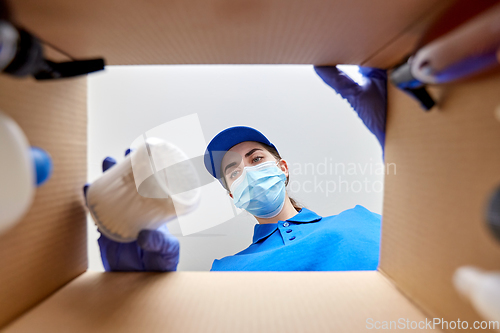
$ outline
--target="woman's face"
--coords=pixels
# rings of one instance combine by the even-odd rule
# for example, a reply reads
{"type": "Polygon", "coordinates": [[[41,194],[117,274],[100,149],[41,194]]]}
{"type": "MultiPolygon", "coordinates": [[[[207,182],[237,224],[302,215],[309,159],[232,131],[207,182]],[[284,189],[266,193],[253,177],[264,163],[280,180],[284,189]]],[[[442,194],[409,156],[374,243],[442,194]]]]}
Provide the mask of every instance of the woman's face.
{"type": "MultiPolygon", "coordinates": [[[[244,168],[245,167],[254,166],[264,162],[273,161],[278,162],[274,156],[269,152],[265,148],[262,144],[252,141],[245,141],[234,146],[225,154],[222,160],[222,174],[224,175],[228,189],[230,188],[232,183],[240,176],[244,168]]],[[[288,169],[285,161],[282,159],[278,165],[285,173],[288,177],[288,169]]]]}

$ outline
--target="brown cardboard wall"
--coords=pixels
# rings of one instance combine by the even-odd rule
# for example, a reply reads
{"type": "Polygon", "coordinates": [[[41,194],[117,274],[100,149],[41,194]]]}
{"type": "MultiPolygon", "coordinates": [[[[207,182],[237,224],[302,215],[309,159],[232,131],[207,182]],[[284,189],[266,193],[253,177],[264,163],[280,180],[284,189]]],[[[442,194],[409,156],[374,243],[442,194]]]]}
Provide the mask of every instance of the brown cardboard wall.
{"type": "MultiPolygon", "coordinates": [[[[425,316],[397,291],[391,283],[377,271],[367,272],[187,272],[161,273],[102,273],[88,272],[77,278],[43,303],[6,328],[5,333],[23,332],[122,332],[203,332],[226,333],[243,332],[310,332],[316,333],[347,332],[357,333],[365,331],[372,325],[382,326],[384,321],[393,321],[393,332],[400,318],[416,323],[425,321],[425,316]]],[[[418,332],[437,332],[441,330],[424,329],[418,332]]]]}
{"type": "Polygon", "coordinates": [[[104,56],[110,65],[159,64],[333,64],[341,63],[359,64],[378,55],[368,63],[373,66],[385,67],[404,56],[414,43],[422,27],[415,29],[416,23],[421,20],[425,21],[454,0],[385,0],[381,1],[347,0],[202,0],[139,1],[125,0],[119,2],[107,0],[70,1],[62,0],[11,0],[13,12],[21,24],[43,38],[76,57],[104,56]],[[396,41],[391,51],[379,53],[383,48],[396,41]]]}
{"type": "Polygon", "coordinates": [[[420,43],[422,36],[433,23],[441,17],[451,6],[455,4],[455,1],[440,1],[433,6],[431,10],[427,11],[413,21],[406,27],[395,37],[390,41],[384,45],[379,50],[363,61],[360,65],[365,66],[369,66],[381,68],[390,68],[403,61],[405,57],[411,54],[415,51],[416,46],[420,43]]]}
{"type": "MultiPolygon", "coordinates": [[[[453,1],[427,0],[387,0],[382,2],[359,0],[312,1],[264,0],[122,1],[19,0],[11,2],[15,16],[22,25],[76,57],[104,56],[110,64],[263,63],[302,63],[311,64],[359,63],[382,67],[392,65],[409,51],[433,16],[453,1]]],[[[478,319],[468,304],[459,300],[450,283],[451,274],[458,265],[474,263],[485,268],[499,268],[500,250],[482,224],[482,213],[489,190],[500,181],[500,159],[496,143],[500,137],[499,124],[493,117],[493,110],[499,103],[499,75],[447,87],[437,92],[443,96],[441,109],[425,115],[409,97],[393,89],[390,93],[386,161],[397,163],[397,175],[386,177],[381,270],[409,296],[433,315],[451,319],[478,319]]],[[[0,237],[0,261],[3,265],[0,280],[0,327],[38,303],[86,269],[85,215],[81,201],[81,187],[86,177],[86,79],[39,83],[0,77],[0,108],[18,121],[33,144],[47,149],[54,158],[55,172],[51,181],[37,191],[37,198],[27,217],[16,227],[0,237]]],[[[103,320],[105,326],[142,319],[127,316],[142,305],[155,306],[144,298],[158,293],[158,304],[173,308],[188,292],[189,298],[183,309],[188,309],[198,303],[192,291],[204,293],[204,306],[218,315],[230,309],[225,302],[218,309],[210,306],[227,298],[216,299],[210,288],[225,283],[230,287],[224,296],[244,292],[255,275],[212,275],[91,275],[86,274],[45,302],[27,317],[32,329],[45,320],[57,318],[62,310],[70,310],[70,321],[92,326],[86,315],[103,320]],[[133,293],[132,302],[120,304],[122,290],[112,289],[115,282],[120,286],[137,286],[142,293],[133,293]],[[76,297],[89,296],[83,307],[73,304],[76,297]],[[108,317],[101,317],[100,309],[107,310],[108,317]],[[94,297],[99,307],[92,308],[94,297]],[[169,302],[162,301],[172,294],[169,302]]],[[[276,303],[284,318],[280,327],[292,329],[285,320],[290,316],[290,325],[297,319],[293,310],[305,305],[323,311],[319,316],[307,311],[319,330],[331,331],[329,324],[345,317],[361,319],[376,310],[383,320],[390,320],[402,308],[412,317],[421,317],[389,284],[372,273],[365,275],[329,273],[310,280],[318,298],[306,296],[309,289],[289,289],[300,275],[276,275],[263,290],[273,292],[269,286],[279,286],[277,297],[291,302],[276,303]],[[374,296],[364,286],[375,287],[374,296]]],[[[252,311],[250,294],[265,303],[267,294],[250,292],[235,309],[252,311]]],[[[340,321],[340,331],[359,331],[347,321],[340,321]]],[[[276,320],[275,308],[270,308],[268,321],[276,320]]],[[[227,331],[233,331],[237,321],[227,321],[227,331]]],[[[237,312],[238,318],[249,320],[245,312],[237,312]]],[[[152,316],[158,323],[168,325],[161,317],[152,316]]],[[[185,321],[173,321],[182,328],[185,321]]],[[[49,322],[50,328],[62,322],[49,322]]],[[[140,329],[144,326],[124,326],[140,329]]]]}
{"type": "Polygon", "coordinates": [[[35,305],[69,281],[86,270],[87,266],[85,213],[82,204],[82,186],[86,179],[86,78],[74,79],[57,82],[36,82],[31,79],[14,79],[0,76],[0,109],[13,118],[23,129],[32,145],[41,147],[51,154],[54,166],[54,172],[49,182],[37,189],[35,200],[29,212],[20,223],[0,236],[0,327],[35,305]]]}
{"type": "Polygon", "coordinates": [[[398,285],[402,291],[434,317],[443,317],[448,320],[480,320],[467,302],[459,298],[452,285],[452,275],[458,266],[473,264],[485,269],[500,269],[500,242],[496,242],[486,227],[484,214],[490,191],[500,183],[500,121],[494,117],[500,106],[500,73],[492,73],[467,82],[452,84],[432,90],[439,100],[440,106],[426,114],[415,101],[392,86],[389,91],[389,104],[385,153],[386,163],[396,163],[397,173],[386,175],[383,214],[383,228],[380,270],[398,285]]]}

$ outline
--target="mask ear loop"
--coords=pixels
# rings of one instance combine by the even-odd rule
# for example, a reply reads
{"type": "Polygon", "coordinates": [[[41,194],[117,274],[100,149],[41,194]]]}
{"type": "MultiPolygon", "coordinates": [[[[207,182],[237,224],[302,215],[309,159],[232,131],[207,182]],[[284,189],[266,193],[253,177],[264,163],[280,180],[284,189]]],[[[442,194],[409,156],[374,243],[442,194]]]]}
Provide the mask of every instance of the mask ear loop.
{"type": "Polygon", "coordinates": [[[231,187],[240,185],[244,180],[246,178],[246,174],[247,172],[244,168],[239,177],[232,183],[230,189],[229,187],[229,192],[231,187]]]}
{"type": "MultiPolygon", "coordinates": [[[[289,176],[286,176],[285,187],[288,185],[289,180],[289,176]]],[[[284,174],[284,171],[278,166],[278,167],[284,174]]],[[[282,160],[281,158],[278,162],[278,163],[282,161],[282,160]]]]}
{"type": "Polygon", "coordinates": [[[278,162],[277,160],[277,164],[276,164],[279,169],[281,170],[281,166],[280,168],[279,164],[282,160],[281,158],[278,162]]]}
{"type": "Polygon", "coordinates": [[[222,182],[223,184],[223,186],[226,190],[226,192],[228,196],[231,195],[231,192],[227,185],[227,183],[224,176],[223,176],[221,184],[222,182]]]}

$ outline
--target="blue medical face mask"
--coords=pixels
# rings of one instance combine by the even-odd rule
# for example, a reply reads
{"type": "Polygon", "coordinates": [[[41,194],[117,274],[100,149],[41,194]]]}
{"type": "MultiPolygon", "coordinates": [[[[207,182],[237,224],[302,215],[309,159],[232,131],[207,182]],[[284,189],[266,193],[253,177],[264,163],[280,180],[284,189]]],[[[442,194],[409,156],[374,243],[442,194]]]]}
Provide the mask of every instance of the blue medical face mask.
{"type": "Polygon", "coordinates": [[[284,206],[286,194],[285,186],[286,176],[282,170],[276,166],[276,162],[270,161],[250,167],[245,167],[241,175],[231,185],[230,190],[233,196],[235,206],[239,208],[244,209],[253,215],[260,218],[271,218],[279,214],[284,206]]]}

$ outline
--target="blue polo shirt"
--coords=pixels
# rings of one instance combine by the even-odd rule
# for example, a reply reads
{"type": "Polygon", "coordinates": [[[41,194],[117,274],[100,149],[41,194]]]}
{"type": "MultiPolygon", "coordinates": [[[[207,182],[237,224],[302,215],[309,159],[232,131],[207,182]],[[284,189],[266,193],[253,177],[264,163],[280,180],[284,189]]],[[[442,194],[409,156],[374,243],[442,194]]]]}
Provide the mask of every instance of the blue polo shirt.
{"type": "Polygon", "coordinates": [[[337,215],[326,217],[322,217],[307,208],[302,208],[300,212],[288,220],[270,224],[259,224],[255,225],[252,245],[244,250],[232,256],[213,261],[211,271],[336,271],[377,270],[379,259],[381,224],[381,215],[371,212],[362,206],[356,205],[355,207],[344,211],[337,215]]]}

